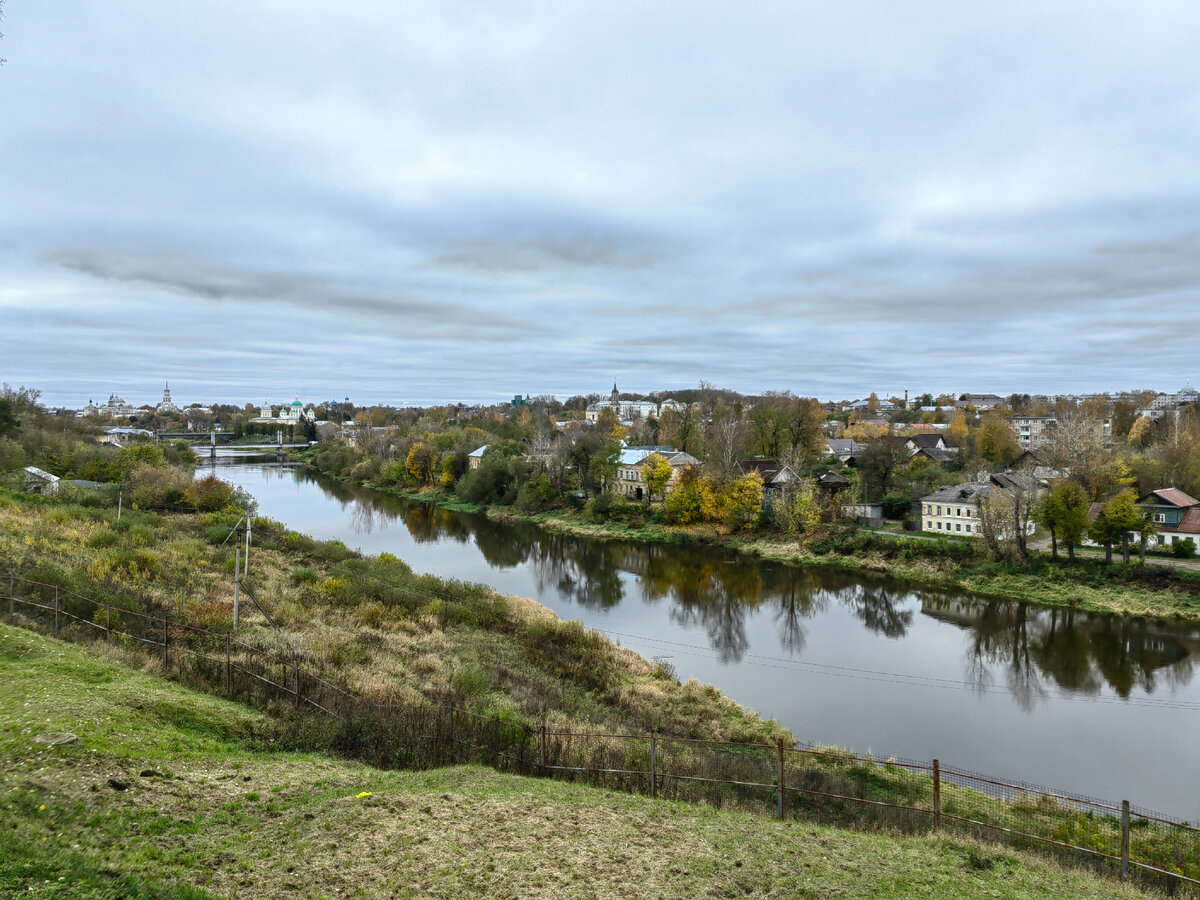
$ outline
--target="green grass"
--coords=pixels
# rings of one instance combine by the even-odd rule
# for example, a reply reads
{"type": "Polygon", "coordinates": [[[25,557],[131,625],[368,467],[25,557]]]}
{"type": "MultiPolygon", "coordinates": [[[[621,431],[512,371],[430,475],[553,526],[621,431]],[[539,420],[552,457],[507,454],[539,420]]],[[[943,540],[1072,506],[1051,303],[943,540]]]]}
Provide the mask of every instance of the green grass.
{"type": "Polygon", "coordinates": [[[522,897],[895,897],[1108,898],[1142,896],[1129,888],[1042,860],[959,840],[862,834],[608,792],[578,785],[508,776],[473,766],[422,772],[388,772],[316,755],[264,750],[269,720],[238,705],[194,692],[94,652],[0,625],[0,895],[43,897],[522,897]],[[50,748],[32,741],[36,734],[73,731],[79,742],[50,748]],[[129,786],[122,792],[109,787],[110,779],[129,786]]]}

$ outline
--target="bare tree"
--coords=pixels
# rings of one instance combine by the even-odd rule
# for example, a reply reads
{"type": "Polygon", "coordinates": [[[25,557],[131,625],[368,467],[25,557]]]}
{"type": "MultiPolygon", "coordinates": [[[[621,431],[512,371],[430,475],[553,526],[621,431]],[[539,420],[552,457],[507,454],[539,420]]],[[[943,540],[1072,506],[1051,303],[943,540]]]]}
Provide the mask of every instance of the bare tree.
{"type": "Polygon", "coordinates": [[[730,480],[735,474],[745,446],[747,429],[744,421],[735,411],[727,407],[718,407],[714,414],[713,421],[709,433],[709,452],[706,465],[713,476],[721,482],[730,480]]]}

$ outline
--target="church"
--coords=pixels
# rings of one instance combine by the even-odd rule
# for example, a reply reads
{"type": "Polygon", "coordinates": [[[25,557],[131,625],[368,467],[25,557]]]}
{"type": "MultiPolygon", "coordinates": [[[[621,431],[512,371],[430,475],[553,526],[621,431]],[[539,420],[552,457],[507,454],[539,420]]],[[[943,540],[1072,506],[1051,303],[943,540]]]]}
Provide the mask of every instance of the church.
{"type": "Polygon", "coordinates": [[[311,406],[305,409],[298,397],[289,405],[283,406],[276,417],[273,407],[265,401],[260,410],[260,415],[249,421],[257,424],[266,423],[280,425],[295,425],[304,422],[314,422],[318,419],[315,409],[311,406]]]}

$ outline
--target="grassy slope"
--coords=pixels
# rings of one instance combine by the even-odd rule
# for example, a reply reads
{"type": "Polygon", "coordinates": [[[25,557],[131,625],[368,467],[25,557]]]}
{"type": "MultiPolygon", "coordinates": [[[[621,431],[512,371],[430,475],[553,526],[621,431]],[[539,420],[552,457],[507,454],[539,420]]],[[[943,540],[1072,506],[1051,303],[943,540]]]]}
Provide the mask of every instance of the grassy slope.
{"type": "Polygon", "coordinates": [[[186,689],[77,647],[0,625],[0,894],[39,897],[185,897],[233,895],[240,897],[461,896],[646,897],[749,896],[1096,898],[1142,896],[1117,884],[1019,855],[946,839],[886,837],[770,820],[465,767],[420,773],[388,772],[319,756],[261,751],[269,721],[243,707],[186,689]],[[50,748],[32,742],[37,734],[60,731],[78,733],[79,743],[50,748]],[[121,793],[108,786],[109,778],[130,785],[121,793]],[[139,777],[150,768],[164,776],[139,777]]]}
{"type": "MultiPolygon", "coordinates": [[[[473,711],[534,725],[590,726],[603,730],[743,740],[792,739],[788,732],[695,680],[682,685],[665,669],[577,625],[562,622],[547,609],[528,599],[500,596],[485,586],[457,584],[415,574],[395,557],[360,557],[336,542],[317,542],[266,520],[257,520],[249,586],[288,635],[283,642],[249,603],[242,607],[242,637],[250,643],[289,654],[294,646],[313,668],[379,702],[410,703],[456,701],[473,711]]],[[[139,605],[201,627],[223,630],[231,625],[233,543],[222,544],[236,515],[213,525],[209,516],[126,513],[118,526],[115,510],[32,503],[23,497],[0,495],[0,557],[28,576],[121,605],[139,605]]]]}

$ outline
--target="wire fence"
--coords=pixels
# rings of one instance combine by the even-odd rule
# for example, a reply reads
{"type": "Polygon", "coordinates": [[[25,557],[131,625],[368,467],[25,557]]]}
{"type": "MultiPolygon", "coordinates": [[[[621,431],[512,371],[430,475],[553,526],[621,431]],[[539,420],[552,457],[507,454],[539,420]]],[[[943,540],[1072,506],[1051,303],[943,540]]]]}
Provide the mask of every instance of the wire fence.
{"type": "Polygon", "coordinates": [[[775,744],[736,743],[665,736],[533,729],[521,723],[475,713],[451,701],[434,705],[382,705],[345,689],[302,662],[239,640],[227,631],[215,631],[89,598],[55,585],[8,576],[8,622],[71,640],[119,643],[157,657],[172,676],[260,707],[284,704],[312,714],[290,717],[294,737],[311,747],[328,749],[386,768],[422,768],[476,762],[507,772],[576,781],[656,797],[857,829],[906,833],[946,832],[1022,849],[1039,850],[1104,873],[1151,884],[1172,894],[1200,895],[1200,830],[1193,824],[1131,804],[1078,796],[1035,784],[1012,782],[931,761],[860,755],[842,750],[775,744]]]}

